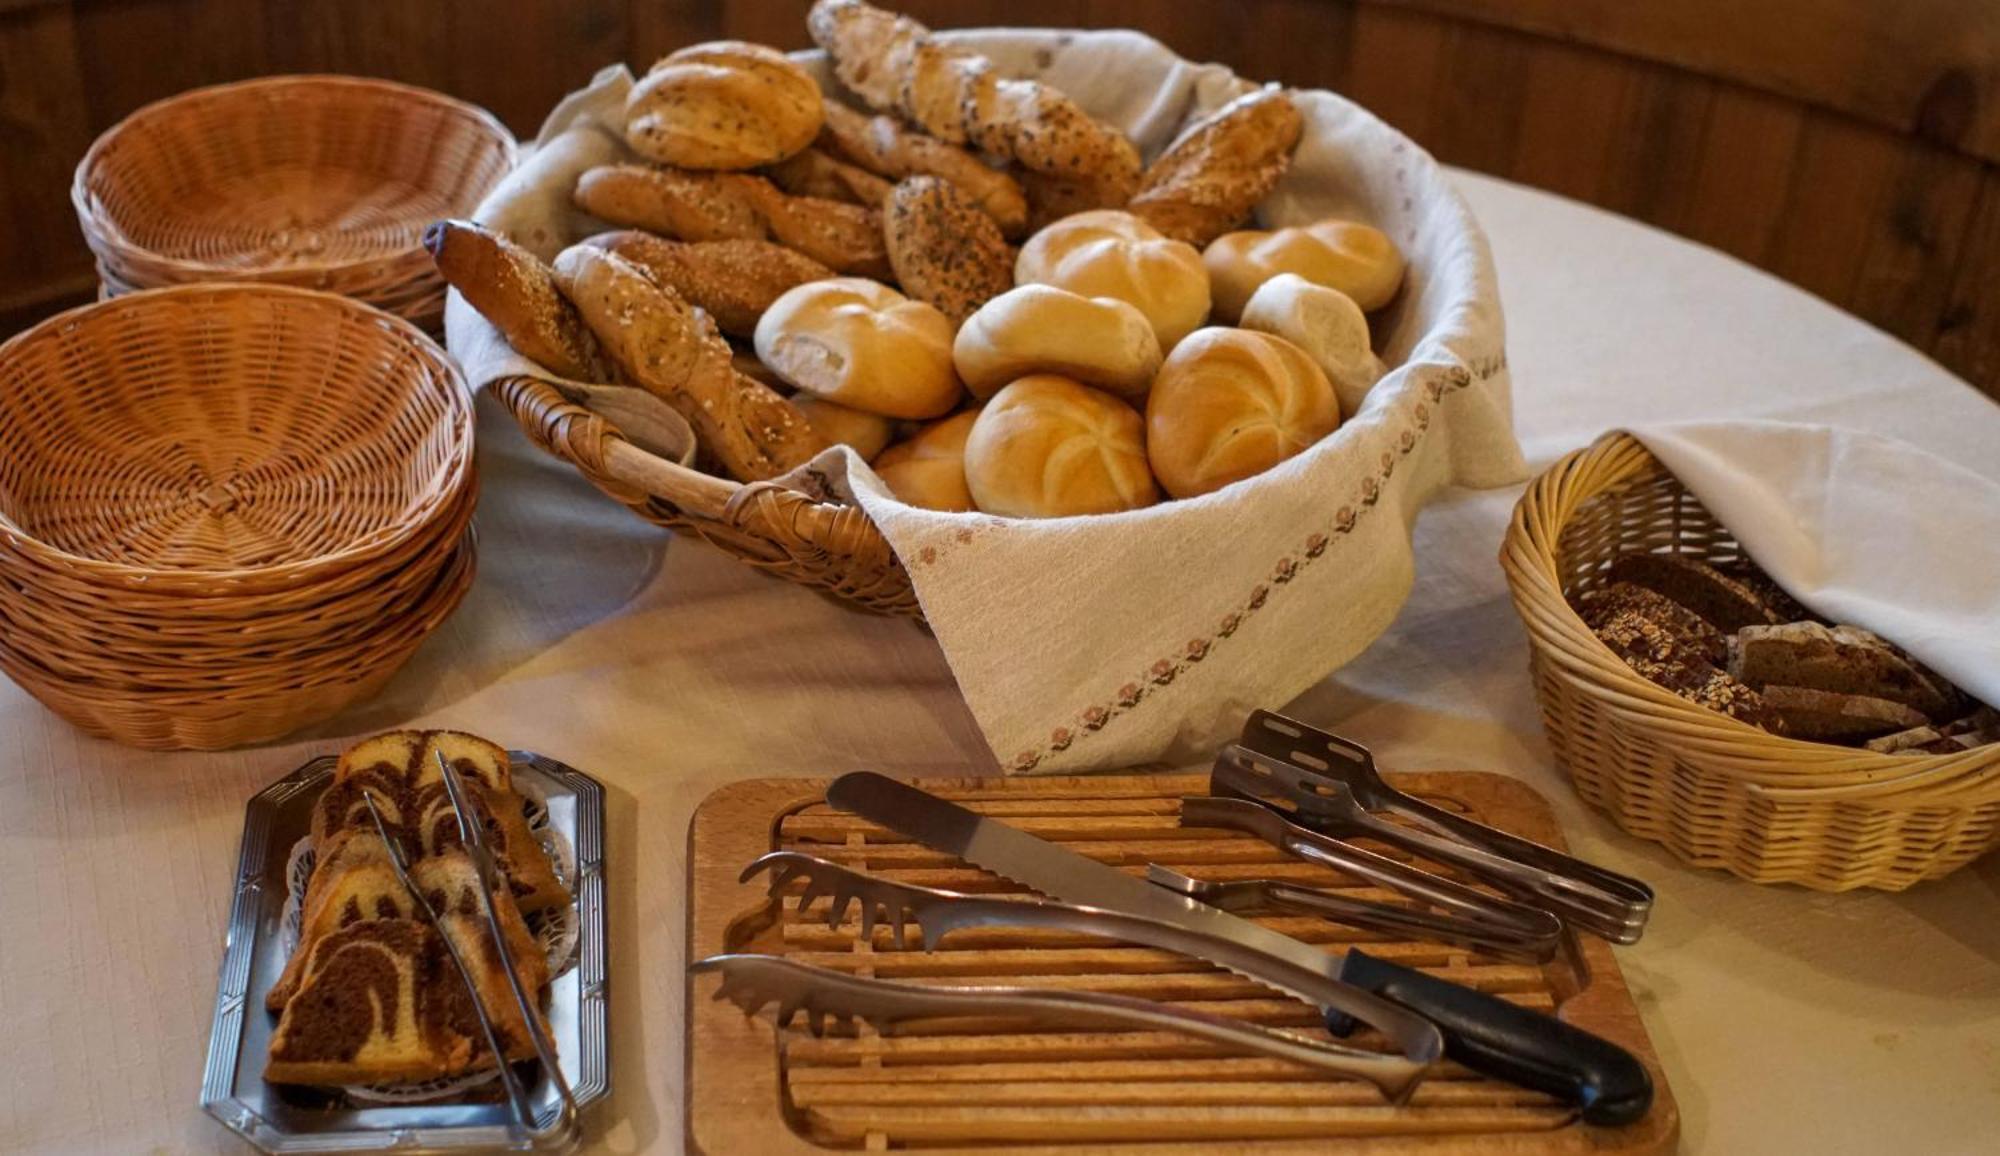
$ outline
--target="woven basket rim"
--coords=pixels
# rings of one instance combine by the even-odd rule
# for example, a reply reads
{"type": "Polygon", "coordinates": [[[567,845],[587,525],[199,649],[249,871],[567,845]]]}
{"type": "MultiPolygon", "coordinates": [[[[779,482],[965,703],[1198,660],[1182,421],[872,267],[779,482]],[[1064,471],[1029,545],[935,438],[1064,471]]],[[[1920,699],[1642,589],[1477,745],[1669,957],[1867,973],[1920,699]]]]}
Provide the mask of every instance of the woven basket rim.
{"type": "Polygon", "coordinates": [[[2000,759],[2000,743],[1980,758],[1981,748],[1947,754],[1877,752],[1773,734],[1675,695],[1633,671],[1590,630],[1564,597],[1557,568],[1556,544],[1568,520],[1545,526],[1529,525],[1526,510],[1547,507],[1571,475],[1627,455],[1633,459],[1616,477],[1578,496],[1574,504],[1668,471],[1639,440],[1623,430],[1613,430],[1558,460],[1530,482],[1516,508],[1503,544],[1501,560],[1519,617],[1532,642],[1576,676],[1590,679],[1624,702],[1613,709],[1701,736],[1703,745],[1726,760],[1760,768],[1751,778],[1767,782],[1775,764],[1788,764],[1796,773],[1776,768],[1793,787],[1812,788],[1816,777],[1831,776],[1826,785],[1837,788],[1855,779],[1868,779],[1877,791],[1885,781],[1975,767],[2000,759]],[[1832,771],[1814,764],[1836,763],[1832,771]]]}
{"type": "Polygon", "coordinates": [[[291,298],[319,308],[346,312],[383,329],[407,345],[414,356],[430,364],[446,385],[445,400],[453,438],[440,475],[430,482],[445,494],[427,517],[405,519],[371,532],[333,552],[271,565],[225,569],[158,569],[76,554],[41,540],[0,510],[0,532],[14,549],[32,558],[38,554],[79,574],[121,585],[133,582],[158,591],[241,584],[261,590],[265,582],[308,583],[338,568],[365,564],[422,531],[433,516],[443,515],[474,475],[474,412],[470,389],[456,360],[410,321],[340,294],[252,281],[213,281],[138,291],[73,307],[46,319],[0,343],[0,372],[21,348],[67,326],[106,311],[150,307],[152,303],[198,297],[220,298],[238,296],[291,298]]]}
{"type": "Polygon", "coordinates": [[[69,193],[82,231],[94,250],[102,246],[116,252],[120,260],[139,260],[157,267],[160,277],[243,282],[264,275],[325,276],[406,262],[412,274],[428,273],[434,268],[419,242],[398,253],[330,261],[300,261],[265,267],[228,265],[164,255],[133,241],[113,219],[99,211],[88,184],[95,167],[122,132],[183,105],[251,96],[267,90],[320,88],[345,93],[371,92],[451,110],[499,144],[504,158],[501,174],[513,171],[520,159],[519,143],[510,130],[486,108],[432,89],[380,78],[334,73],[299,73],[262,76],[185,90],[142,105],[97,136],[75,168],[69,193]]]}

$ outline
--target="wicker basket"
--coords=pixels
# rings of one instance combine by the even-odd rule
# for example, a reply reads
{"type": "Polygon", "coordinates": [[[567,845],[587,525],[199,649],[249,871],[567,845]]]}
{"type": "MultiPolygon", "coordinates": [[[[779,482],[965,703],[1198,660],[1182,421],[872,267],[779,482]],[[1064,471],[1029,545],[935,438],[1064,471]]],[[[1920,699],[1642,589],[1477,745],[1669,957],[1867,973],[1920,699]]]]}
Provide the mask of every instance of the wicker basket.
{"type": "Polygon", "coordinates": [[[1616,432],[1557,463],[1530,485],[1517,507],[1500,558],[1531,643],[1530,667],[1550,744],[1586,800],[1608,811],[1627,831],[1664,844],[1691,864],[1722,868],[1756,882],[1792,882],[1828,892],[1866,886],[1894,890],[1947,874],[2000,844],[2000,743],[1953,755],[1888,755],[1776,736],[1673,695],[1638,675],[1599,641],[1571,608],[1569,599],[1596,584],[1614,557],[1635,550],[1669,551],[1723,564],[1744,558],[1740,546],[1672,475],[1631,436],[1616,432]]]}
{"type": "Polygon", "coordinates": [[[221,280],[286,284],[349,295],[436,332],[442,323],[443,284],[419,242],[424,227],[439,217],[468,214],[512,167],[517,149],[511,134],[486,111],[427,90],[376,80],[334,76],[280,76],[194,90],[142,108],[100,136],[77,167],[71,193],[83,234],[97,257],[104,294],[221,280]]]}
{"type": "Polygon", "coordinates": [[[459,603],[471,581],[476,553],[469,527],[476,499],[470,395],[454,363],[413,326],[341,296],[270,285],[211,284],[143,292],[64,313],[0,346],[0,668],[55,711],[88,731],[142,746],[223,746],[266,740],[333,713],[380,686],[459,603]]]}

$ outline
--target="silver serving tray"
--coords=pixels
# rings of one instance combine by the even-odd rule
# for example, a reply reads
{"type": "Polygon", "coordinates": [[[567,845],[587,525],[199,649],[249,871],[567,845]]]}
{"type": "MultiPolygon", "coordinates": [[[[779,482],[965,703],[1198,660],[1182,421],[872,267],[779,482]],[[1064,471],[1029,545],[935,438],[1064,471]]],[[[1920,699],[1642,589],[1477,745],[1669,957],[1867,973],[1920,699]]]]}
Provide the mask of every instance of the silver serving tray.
{"type": "MultiPolygon", "coordinates": [[[[254,796],[247,806],[235,897],[228,927],[202,1088],[202,1105],[208,1113],[266,1153],[344,1153],[394,1150],[400,1154],[516,1148],[503,1095],[486,1102],[349,1107],[337,1096],[312,1089],[268,1084],[261,1078],[276,1017],[264,1010],[263,1000],[287,962],[279,930],[288,893],[286,874],[289,849],[308,832],[312,807],[336,767],[334,755],[314,759],[254,796]]],[[[547,1017],[561,1064],[579,1109],[608,1094],[606,936],[603,884],[603,790],[595,780],[561,763],[530,752],[510,751],[513,775],[546,796],[551,825],[566,838],[576,854],[574,893],[579,925],[577,964],[552,982],[547,1017]]],[[[528,1090],[540,1123],[552,1119],[558,1094],[544,1072],[528,1090]]]]}

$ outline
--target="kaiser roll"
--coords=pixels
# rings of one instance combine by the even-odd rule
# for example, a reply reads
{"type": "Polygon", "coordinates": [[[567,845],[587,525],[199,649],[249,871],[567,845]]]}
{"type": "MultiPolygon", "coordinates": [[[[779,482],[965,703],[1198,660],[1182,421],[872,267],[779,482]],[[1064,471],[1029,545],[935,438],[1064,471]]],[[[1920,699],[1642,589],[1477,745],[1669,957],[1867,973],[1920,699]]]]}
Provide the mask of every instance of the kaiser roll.
{"type": "Polygon", "coordinates": [[[1096,210],[1070,215],[1043,228],[1022,247],[1015,264],[1015,284],[1046,283],[1086,297],[1110,297],[1134,305],[1151,323],[1163,352],[1202,324],[1210,309],[1210,281],[1197,249],[1168,238],[1133,214],[1116,210],[1096,210]]]}
{"type": "Polygon", "coordinates": [[[813,394],[800,392],[791,398],[792,405],[829,444],[848,444],[863,460],[872,460],[882,453],[893,435],[894,424],[889,418],[848,407],[813,394]]]}
{"type": "Polygon", "coordinates": [[[934,306],[911,300],[880,282],[858,278],[836,278],[802,284],[782,294],[757,321],[754,342],[758,357],[788,384],[845,406],[892,418],[923,419],[941,416],[956,407],[964,393],[952,367],[953,327],[934,306]]]}
{"type": "Polygon", "coordinates": [[[960,378],[976,397],[988,397],[1013,380],[1037,372],[1058,374],[1130,398],[1143,397],[1162,361],[1159,343],[1147,318],[1134,306],[1111,297],[1088,298],[1050,285],[1029,284],[1016,287],[985,303],[959,328],[952,354],[960,378]]]}
{"type": "Polygon", "coordinates": [[[926,425],[910,438],[887,448],[870,465],[898,499],[909,505],[940,511],[970,511],[975,508],[968,488],[965,467],[965,445],[978,416],[978,411],[967,411],[926,425]]]}
{"type": "Polygon", "coordinates": [[[1115,512],[1154,504],[1160,496],[1147,464],[1143,420],[1127,403],[1059,375],[1039,374],[1021,378],[999,391],[980,412],[965,446],[965,470],[970,493],[979,510],[1009,517],[1048,517],[1115,512]]]}
{"type": "Polygon", "coordinates": [[[1282,228],[1272,232],[1244,231],[1228,233],[1211,242],[1202,255],[1210,277],[1217,319],[1234,323],[1257,288],[1276,274],[1290,272],[1344,293],[1366,312],[1382,307],[1395,296],[1404,275],[1404,258],[1383,232],[1363,224],[1330,218],[1307,226],[1282,228]]]}
{"type": "Polygon", "coordinates": [[[1208,493],[1263,471],[1309,447],[1338,427],[1341,418],[1335,394],[1325,375],[1302,349],[1282,339],[1260,332],[1213,327],[1197,331],[1182,342],[1164,364],[1148,398],[1146,417],[1148,455],[1153,473],[1172,496],[1182,499],[1208,493]]]}

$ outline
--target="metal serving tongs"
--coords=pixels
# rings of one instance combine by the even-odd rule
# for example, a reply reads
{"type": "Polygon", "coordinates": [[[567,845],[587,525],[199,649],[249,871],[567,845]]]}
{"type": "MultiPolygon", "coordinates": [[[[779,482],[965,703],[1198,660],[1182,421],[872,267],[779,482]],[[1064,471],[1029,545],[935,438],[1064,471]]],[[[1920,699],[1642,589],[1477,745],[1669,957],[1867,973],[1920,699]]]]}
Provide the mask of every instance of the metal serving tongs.
{"type": "Polygon", "coordinates": [[[1646,884],[1427,803],[1384,783],[1367,748],[1272,712],[1256,711],[1246,723],[1239,742],[1219,753],[1211,779],[1211,794],[1234,795],[1286,809],[1299,824],[1327,835],[1371,837],[1467,872],[1518,900],[1553,913],[1567,923],[1621,945],[1635,942],[1641,937],[1655,897],[1646,884]],[[1384,815],[1398,816],[1414,826],[1388,822],[1384,815]]]}
{"type": "Polygon", "coordinates": [[[529,1095],[501,1046],[499,1031],[482,998],[468,964],[445,929],[440,914],[410,876],[405,850],[382,818],[371,791],[362,793],[368,812],[388,852],[394,874],[433,927],[464,984],[508,1098],[516,1128],[531,1151],[568,1153],[578,1145],[581,1135],[574,1096],[562,1072],[553,1047],[534,1012],[530,996],[516,974],[515,963],[495,910],[491,880],[499,875],[460,777],[441,752],[436,752],[448,798],[458,822],[462,844],[472,862],[491,939],[537,1057],[559,1094],[553,1117],[546,1125],[538,1125],[529,1095]]]}

